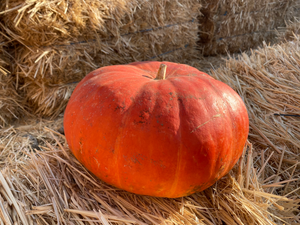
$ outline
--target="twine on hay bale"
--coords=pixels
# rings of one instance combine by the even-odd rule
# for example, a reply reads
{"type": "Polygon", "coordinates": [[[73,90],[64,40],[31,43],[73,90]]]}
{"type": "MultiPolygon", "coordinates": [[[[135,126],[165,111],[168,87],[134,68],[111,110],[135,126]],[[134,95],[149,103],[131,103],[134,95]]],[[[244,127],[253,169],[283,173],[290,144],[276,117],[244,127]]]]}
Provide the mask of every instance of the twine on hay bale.
{"type": "Polygon", "coordinates": [[[281,224],[286,223],[269,211],[273,209],[284,211],[289,217],[297,208],[299,202],[287,197],[279,196],[265,192],[257,176],[257,172],[253,165],[257,166],[252,145],[248,142],[244,150],[243,157],[231,172],[211,187],[202,192],[178,199],[157,198],[137,195],[117,189],[102,182],[89,173],[73,156],[66,145],[65,136],[56,131],[62,124],[62,118],[55,121],[42,121],[38,123],[31,121],[17,127],[6,129],[1,135],[1,143],[6,145],[4,152],[10,152],[7,157],[6,163],[1,165],[0,182],[0,190],[1,194],[0,201],[1,211],[0,218],[4,221],[21,224],[30,224],[34,222],[41,224],[53,223],[70,224],[107,224],[111,223],[128,224],[218,224],[224,223],[229,224],[281,224]],[[38,139],[41,151],[32,152],[30,144],[19,140],[25,134],[29,133],[38,139]],[[21,153],[17,157],[12,152],[21,153]],[[11,140],[9,145],[5,144],[11,140]]]}
{"type": "Polygon", "coordinates": [[[18,119],[21,114],[25,112],[25,111],[21,104],[21,98],[16,91],[15,82],[16,84],[15,78],[11,74],[11,58],[7,52],[8,44],[7,40],[2,33],[0,28],[0,128],[5,126],[9,124],[13,119],[18,119]]]}
{"type": "Polygon", "coordinates": [[[261,46],[263,41],[267,43],[276,43],[276,29],[285,26],[285,21],[287,21],[299,14],[300,2],[296,0],[288,1],[275,0],[275,1],[264,0],[260,1],[249,0],[243,1],[238,0],[230,1],[223,1],[219,0],[209,1],[205,0],[201,11],[204,16],[200,16],[200,35],[199,46],[204,55],[210,55],[240,52],[259,46],[261,46]]]}
{"type": "Polygon", "coordinates": [[[53,1],[37,0],[28,2],[23,0],[8,0],[3,15],[7,34],[21,43],[16,52],[16,59],[18,63],[17,75],[24,83],[22,88],[25,92],[26,101],[35,114],[45,116],[54,116],[62,112],[66,104],[62,104],[61,99],[69,96],[70,88],[68,84],[79,81],[91,71],[106,65],[124,64],[135,61],[152,60],[166,60],[178,62],[196,57],[197,53],[196,48],[198,36],[198,23],[196,19],[199,14],[200,1],[189,0],[173,1],[158,0],[144,1],[140,0],[132,1],[121,0],[117,1],[97,1],[97,3],[88,4],[95,1],[76,0],[70,5],[67,0],[53,1]],[[49,96],[50,92],[54,95],[49,96]]]}

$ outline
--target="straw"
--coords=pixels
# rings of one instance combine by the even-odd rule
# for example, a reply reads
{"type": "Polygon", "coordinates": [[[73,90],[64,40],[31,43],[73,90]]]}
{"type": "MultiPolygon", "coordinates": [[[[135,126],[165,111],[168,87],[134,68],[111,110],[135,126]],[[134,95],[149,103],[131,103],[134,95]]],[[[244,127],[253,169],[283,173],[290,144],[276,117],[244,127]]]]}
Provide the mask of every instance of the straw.
{"type": "Polygon", "coordinates": [[[265,0],[258,1],[250,0],[243,1],[239,0],[229,1],[222,1],[218,0],[210,1],[204,0],[202,10],[203,16],[200,17],[200,35],[199,46],[204,55],[211,55],[233,53],[239,52],[262,46],[263,40],[267,43],[275,43],[277,40],[277,29],[281,27],[285,27],[285,21],[288,21],[299,14],[300,5],[298,1],[284,1],[277,0],[273,1],[265,0]]]}
{"type": "Polygon", "coordinates": [[[284,196],[288,193],[295,198],[299,198],[300,193],[299,188],[298,175],[294,173],[300,162],[299,153],[300,145],[299,141],[300,137],[300,110],[299,106],[300,98],[300,82],[299,78],[300,66],[300,37],[295,35],[292,41],[270,46],[266,45],[262,48],[252,50],[250,55],[244,53],[236,58],[231,57],[219,68],[211,71],[213,77],[226,83],[239,93],[244,101],[248,111],[250,122],[250,128],[249,139],[257,151],[255,152],[257,163],[260,164],[257,177],[263,185],[261,186],[268,192],[280,196],[284,196]]]}
{"type": "Polygon", "coordinates": [[[3,28],[7,36],[19,42],[13,54],[16,59],[16,76],[20,81],[21,90],[25,95],[25,104],[31,109],[34,114],[41,116],[56,116],[64,110],[68,97],[73,88],[72,83],[79,81],[90,72],[100,67],[109,65],[124,64],[137,61],[154,60],[162,60],[178,62],[186,61],[197,57],[198,23],[197,18],[200,13],[201,4],[199,0],[167,1],[163,0],[147,1],[138,0],[132,1],[124,0],[110,1],[106,0],[96,1],[73,0],[71,5],[67,0],[52,1],[48,0],[35,0],[31,1],[17,0],[7,0],[6,4],[2,6],[3,28]]]}
{"type": "MultiPolygon", "coordinates": [[[[19,209],[25,213],[25,217],[29,224],[36,222],[40,224],[54,223],[67,224],[108,224],[112,223],[127,224],[219,224],[223,222],[227,224],[282,224],[297,221],[297,217],[293,218],[279,218],[276,214],[269,212],[280,207],[289,217],[297,211],[296,206],[299,202],[288,197],[283,197],[265,192],[256,176],[256,168],[248,166],[250,161],[256,167],[254,156],[248,153],[254,147],[248,142],[244,149],[243,160],[239,164],[243,165],[240,174],[243,178],[241,185],[237,182],[239,171],[237,165],[231,172],[205,191],[181,198],[175,199],[170,199],[136,195],[110,186],[99,180],[87,171],[73,156],[68,148],[63,135],[56,132],[62,124],[62,118],[55,121],[41,121],[37,123],[33,121],[26,121],[30,125],[22,124],[14,128],[13,138],[17,138],[28,132],[38,139],[42,151],[31,152],[30,145],[22,147],[23,156],[14,161],[8,161],[2,168],[2,183],[9,182],[10,189],[1,189],[4,194],[2,204],[8,204],[10,191],[18,205],[9,205],[9,210],[14,211],[19,209]],[[249,187],[245,188],[248,181],[249,187]]],[[[17,213],[13,218],[12,214],[2,212],[6,219],[12,222],[21,221],[21,217],[17,213]]],[[[10,151],[15,151],[20,148],[15,145],[14,150],[10,147],[10,151]]],[[[7,139],[3,134],[2,141],[6,143],[7,139]]],[[[10,133],[8,130],[2,134],[10,133]]]]}
{"type": "Polygon", "coordinates": [[[11,57],[9,53],[8,54],[9,48],[9,42],[3,34],[0,28],[0,128],[5,126],[14,120],[18,119],[22,113],[26,112],[21,104],[21,98],[17,92],[15,82],[16,84],[16,80],[12,73],[12,68],[11,57]]]}

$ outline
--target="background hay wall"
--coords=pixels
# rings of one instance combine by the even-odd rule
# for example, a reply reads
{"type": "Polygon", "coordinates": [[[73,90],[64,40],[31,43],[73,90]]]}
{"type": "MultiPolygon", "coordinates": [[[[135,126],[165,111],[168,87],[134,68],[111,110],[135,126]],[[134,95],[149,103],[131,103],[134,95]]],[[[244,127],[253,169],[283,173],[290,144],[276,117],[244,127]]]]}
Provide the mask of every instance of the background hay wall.
{"type": "Polygon", "coordinates": [[[18,65],[16,76],[25,83],[22,88],[26,94],[26,101],[35,114],[46,116],[56,116],[63,111],[71,92],[75,86],[74,82],[78,82],[89,72],[102,66],[118,64],[124,64],[135,61],[152,60],[166,60],[178,62],[193,58],[197,55],[196,48],[198,27],[197,18],[200,6],[199,1],[191,0],[169,1],[162,0],[110,1],[90,1],[76,0],[69,4],[67,0],[53,1],[41,1],[7,0],[2,12],[7,34],[19,41],[20,45],[16,52],[16,57],[18,65]]]}
{"type": "Polygon", "coordinates": [[[267,0],[257,1],[248,0],[246,1],[236,0],[232,1],[226,0],[220,0],[208,1],[204,0],[202,10],[203,16],[200,16],[200,34],[199,47],[204,55],[210,55],[230,53],[240,52],[243,51],[261,46],[263,41],[267,43],[276,43],[276,29],[285,26],[285,21],[289,21],[295,16],[299,15],[300,5],[300,0],[279,0],[271,1],[267,0]]]}
{"type": "Polygon", "coordinates": [[[8,51],[9,43],[5,36],[4,37],[3,32],[0,28],[0,128],[3,127],[19,117],[21,113],[24,113],[24,110],[21,104],[21,98],[16,90],[15,83],[15,78],[11,75],[12,67],[11,68],[12,63],[12,59],[7,52],[8,51]]]}

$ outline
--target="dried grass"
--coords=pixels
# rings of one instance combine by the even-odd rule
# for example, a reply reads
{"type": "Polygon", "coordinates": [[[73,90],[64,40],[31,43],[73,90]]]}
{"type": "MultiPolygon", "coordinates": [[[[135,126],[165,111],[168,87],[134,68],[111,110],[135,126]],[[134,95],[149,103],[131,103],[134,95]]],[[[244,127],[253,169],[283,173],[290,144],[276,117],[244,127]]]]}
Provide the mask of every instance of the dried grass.
{"type": "MultiPolygon", "coordinates": [[[[242,159],[231,172],[211,187],[204,191],[187,197],[175,199],[159,198],[137,195],[111,187],[93,176],[73,157],[68,148],[64,136],[57,131],[62,125],[62,118],[55,121],[29,121],[25,124],[3,130],[0,143],[4,146],[2,151],[7,161],[1,165],[0,182],[0,220],[7,224],[109,224],[244,224],[290,224],[299,222],[299,217],[296,217],[298,200],[294,200],[288,196],[283,197],[265,192],[257,176],[257,171],[253,166],[258,165],[252,144],[247,143],[242,159]],[[30,137],[34,137],[39,144],[41,151],[33,152],[30,137]],[[285,213],[286,218],[280,218],[269,211],[280,210],[285,213]]],[[[288,180],[284,182],[294,182],[294,180],[288,180]]],[[[271,188],[277,184],[270,184],[271,188]]]]}
{"type": "Polygon", "coordinates": [[[258,46],[262,46],[262,42],[271,43],[275,43],[277,35],[276,29],[285,26],[285,22],[291,19],[295,16],[299,14],[300,3],[298,0],[292,1],[283,1],[279,0],[273,1],[266,0],[260,1],[255,1],[249,0],[245,1],[237,0],[231,1],[227,0],[223,1],[217,0],[212,1],[204,1],[202,11],[203,15],[200,19],[200,39],[199,44],[203,54],[206,55],[210,55],[241,52],[258,46]]]}
{"type": "Polygon", "coordinates": [[[299,35],[300,33],[300,17],[296,17],[294,18],[288,22],[287,21],[287,26],[284,28],[279,29],[278,36],[279,41],[284,42],[293,40],[295,35],[299,35]]]}
{"type": "Polygon", "coordinates": [[[0,10],[3,15],[3,24],[8,35],[17,40],[24,45],[39,47],[44,46],[48,46],[58,44],[68,44],[72,36],[75,42],[77,37],[81,37],[89,39],[94,39],[96,31],[100,31],[103,36],[110,34],[118,33],[118,29],[113,29],[120,27],[121,21],[125,14],[129,12],[129,6],[127,0],[113,0],[115,1],[105,0],[96,1],[90,0],[74,0],[70,1],[64,0],[5,0],[1,6],[0,10]],[[105,28],[109,24],[111,29],[105,28]]]}
{"type": "Polygon", "coordinates": [[[69,84],[80,81],[83,77],[91,71],[106,65],[125,64],[130,62],[148,60],[165,60],[180,62],[197,57],[196,47],[198,36],[198,24],[196,19],[200,12],[200,0],[184,0],[176,1],[154,0],[144,1],[140,0],[130,1],[121,0],[115,1],[92,1],[74,0],[70,3],[66,0],[49,1],[35,0],[30,1],[18,0],[7,0],[3,12],[4,24],[7,35],[21,43],[20,47],[16,49],[15,55],[18,66],[16,76],[25,83],[21,88],[25,93],[26,101],[35,114],[45,116],[55,116],[64,110],[65,103],[72,89],[69,84]]]}
{"type": "Polygon", "coordinates": [[[120,38],[121,34],[133,33],[141,30],[165,26],[179,22],[184,22],[189,20],[199,9],[200,5],[198,0],[184,0],[176,1],[154,0],[135,0],[131,1],[127,0],[102,0],[98,1],[88,0],[74,0],[70,1],[64,0],[33,0],[29,1],[21,0],[5,0],[5,4],[1,5],[5,29],[8,34],[25,45],[39,47],[43,46],[64,45],[68,45],[73,42],[78,42],[96,39],[100,41],[112,38],[120,38]]]}
{"type": "Polygon", "coordinates": [[[18,119],[21,114],[25,111],[21,104],[21,98],[16,91],[15,84],[15,79],[11,73],[11,59],[7,51],[9,43],[5,37],[2,32],[0,28],[0,128],[5,126],[15,119],[18,119]]]}

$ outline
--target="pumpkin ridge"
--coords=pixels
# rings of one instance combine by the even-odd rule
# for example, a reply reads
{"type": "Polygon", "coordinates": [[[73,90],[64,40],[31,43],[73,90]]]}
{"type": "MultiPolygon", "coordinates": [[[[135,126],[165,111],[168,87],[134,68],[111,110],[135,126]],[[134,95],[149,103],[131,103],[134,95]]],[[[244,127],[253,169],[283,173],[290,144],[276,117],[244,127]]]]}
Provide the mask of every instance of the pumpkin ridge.
{"type": "MultiPolygon", "coordinates": [[[[181,161],[182,157],[182,144],[180,141],[180,146],[177,152],[176,171],[173,179],[175,179],[167,186],[170,188],[166,197],[173,196],[174,194],[172,193],[176,192],[176,189],[178,185],[179,177],[180,174],[178,170],[180,170],[179,163],[181,161]]],[[[155,92],[160,94],[158,96],[160,96],[161,89],[160,86],[166,86],[167,81],[171,87],[170,92],[176,93],[177,89],[171,81],[166,79],[162,82],[155,85],[156,88],[155,92]]],[[[181,125],[179,125],[176,135],[176,137],[181,138],[181,125]]],[[[178,97],[177,100],[177,105],[179,113],[178,112],[177,118],[181,117],[180,116],[180,107],[178,97]]],[[[155,112],[158,105],[157,97],[155,103],[155,104],[153,107],[153,112],[154,110],[155,112]]],[[[153,155],[151,151],[149,156],[153,155]]],[[[163,190],[163,192],[166,192],[166,190],[163,190]]],[[[169,74],[166,74],[166,78],[167,76],[169,74]]],[[[153,151],[153,150],[154,149],[150,150],[153,151]]],[[[154,116],[156,115],[151,115],[154,116]]]]}
{"type": "MultiPolygon", "coordinates": [[[[181,75],[180,85],[183,85],[183,83],[186,83],[185,87],[186,86],[192,86],[194,90],[198,89],[199,85],[201,86],[210,87],[210,89],[212,89],[211,84],[207,82],[209,82],[215,79],[197,79],[200,77],[195,76],[187,77],[189,76],[183,77],[181,75]]],[[[207,173],[209,173],[209,178],[206,180],[212,180],[213,177],[215,173],[215,169],[218,165],[218,161],[212,162],[214,161],[212,161],[209,168],[207,166],[207,173]]],[[[188,99],[188,97],[192,97],[187,95],[185,91],[184,92],[179,88],[181,87],[177,87],[178,83],[172,83],[177,81],[171,79],[170,82],[176,87],[178,91],[177,92],[182,94],[178,95],[178,99],[188,99]]],[[[206,100],[201,98],[201,102],[203,110],[209,114],[210,110],[211,110],[208,104],[210,104],[203,100],[206,100]]],[[[209,125],[209,122],[219,117],[219,114],[215,115],[212,115],[212,116],[208,121],[204,122],[203,126],[204,125],[209,125]]],[[[203,184],[203,186],[199,187],[194,187],[197,189],[202,190],[202,188],[206,188],[210,186],[209,183],[205,183],[207,184],[203,184]]],[[[180,109],[180,111],[184,110],[186,112],[190,111],[188,110],[190,109],[186,109],[184,104],[182,102],[180,109]]],[[[214,152],[218,151],[217,146],[217,145],[213,146],[210,146],[212,152],[213,151],[214,152]]],[[[208,132],[209,137],[206,138],[209,139],[214,140],[216,139],[212,136],[211,132],[208,132]]],[[[186,120],[184,116],[180,116],[180,121],[182,121],[186,120]]],[[[175,189],[174,193],[178,193],[181,191],[175,189]]],[[[180,148],[182,148],[184,143],[181,140],[181,144],[180,148]]],[[[178,171],[178,179],[180,176],[180,171],[178,171]]],[[[201,179],[200,175],[195,179],[201,179]]],[[[183,168],[182,164],[179,168],[183,168]]],[[[199,171],[194,171],[195,174],[199,171]]],[[[210,128],[208,129],[213,129],[209,126],[210,128]]]]}
{"type": "MultiPolygon", "coordinates": [[[[80,110],[79,113],[76,113],[75,116],[74,120],[73,118],[74,123],[73,121],[74,126],[76,126],[78,122],[79,119],[81,119],[79,115],[81,115],[83,112],[83,110],[80,110]]],[[[75,149],[73,148],[75,139],[73,137],[71,140],[71,146],[69,146],[70,148],[71,149],[75,149]],[[72,148],[71,147],[72,145],[72,148]]],[[[89,102],[90,101],[84,101],[83,105],[82,103],[82,108],[80,109],[84,109],[89,102]]],[[[76,157],[80,163],[84,164],[82,159],[85,159],[81,157],[77,157],[77,155],[76,157]],[[82,160],[79,160],[80,159],[82,160]]],[[[70,136],[74,136],[74,132],[78,132],[74,130],[76,129],[71,129],[70,134],[70,136]]],[[[76,152],[76,156],[77,154],[78,156],[78,152],[76,152]]],[[[75,95],[74,97],[76,97],[75,95]]]]}
{"type": "MultiPolygon", "coordinates": [[[[231,105],[227,100],[225,102],[224,100],[223,93],[220,93],[219,88],[217,88],[214,84],[213,85],[209,79],[208,81],[216,95],[217,96],[221,99],[223,99],[224,102],[228,111],[226,118],[230,117],[231,118],[227,120],[230,121],[231,121],[230,126],[230,135],[229,140],[231,140],[229,149],[231,149],[234,151],[227,151],[226,156],[226,157],[230,159],[231,160],[227,160],[231,163],[227,163],[227,165],[228,166],[217,169],[215,167],[215,171],[219,170],[219,176],[225,176],[224,171],[228,171],[227,173],[230,171],[235,164],[237,162],[232,162],[232,160],[237,152],[238,151],[240,151],[240,149],[235,149],[237,144],[233,143],[236,141],[233,137],[238,137],[238,133],[237,135],[236,130],[234,127],[235,125],[233,124],[235,120],[236,116],[236,111],[235,113],[231,105]]],[[[231,88],[227,85],[218,81],[220,85],[224,87],[224,86],[228,89],[230,89],[231,88]]],[[[217,159],[219,162],[220,156],[220,154],[219,153],[217,159]]],[[[235,94],[239,95],[237,93],[233,93],[231,94],[235,94]]],[[[227,135],[229,135],[228,132],[227,135]]]]}
{"type": "MultiPolygon", "coordinates": [[[[72,97],[71,95],[70,101],[76,101],[78,97],[79,99],[81,96],[79,91],[83,91],[79,89],[82,87],[84,87],[85,90],[85,88],[84,84],[90,80],[86,80],[86,81],[79,82],[83,84],[81,86],[77,85],[73,92],[72,97]]],[[[82,110],[80,110],[78,114],[77,112],[73,118],[72,117],[73,122],[73,126],[75,126],[76,127],[78,120],[82,118],[78,117],[80,116],[78,115],[82,113],[82,110]]],[[[75,139],[73,138],[69,139],[71,140],[68,144],[70,149],[73,149],[75,139]]],[[[74,136],[74,132],[78,132],[73,129],[70,129],[70,135],[68,135],[69,136],[73,137],[74,136]]],[[[73,106],[73,105],[68,104],[66,110],[66,112],[69,112],[70,108],[69,110],[70,106],[72,110],[73,106]]],[[[84,109],[88,103],[88,101],[84,101],[84,103],[80,105],[85,107],[80,108],[83,109],[84,109]]],[[[64,123],[64,127],[66,127],[66,124],[65,125],[64,123]]],[[[64,120],[64,122],[65,124],[66,120],[64,120]]],[[[97,90],[97,87],[94,88],[97,90]]],[[[66,134],[67,135],[67,132],[66,134]]]]}
{"type": "MultiPolygon", "coordinates": [[[[209,172],[210,176],[208,180],[212,180],[212,178],[215,173],[216,169],[218,165],[218,161],[219,157],[220,154],[218,154],[217,160],[213,163],[211,163],[209,170],[209,172]]],[[[202,78],[198,77],[193,78],[201,81],[201,83],[209,84],[212,90],[213,88],[212,84],[211,86],[211,81],[215,79],[211,77],[208,77],[202,78]],[[208,79],[211,78],[213,79],[208,79]]],[[[213,122],[214,119],[219,117],[220,114],[215,114],[217,115],[212,115],[210,119],[202,125],[205,125],[206,123],[213,122]]],[[[210,111],[209,106],[207,102],[204,103],[207,103],[203,105],[205,105],[205,111],[208,112],[210,111]]],[[[208,132],[209,135],[211,140],[213,140],[212,132],[208,132]]],[[[216,145],[214,150],[215,152],[218,151],[217,147],[216,145]]],[[[206,184],[203,186],[209,187],[208,184],[206,184]]],[[[193,81],[192,85],[195,85],[193,81]]],[[[206,84],[205,87],[207,87],[206,84]]],[[[210,129],[212,129],[211,127],[210,129]]],[[[215,131],[215,128],[214,129],[215,131]]]]}
{"type": "MultiPolygon", "coordinates": [[[[169,196],[175,196],[173,195],[177,192],[179,177],[180,179],[181,169],[183,167],[179,166],[182,164],[183,145],[182,140],[181,142],[180,140],[180,145],[177,153],[176,170],[175,174],[175,178],[171,186],[169,196]]],[[[181,113],[182,115],[182,108],[180,107],[184,107],[182,104],[180,97],[181,96],[177,96],[177,105],[179,113],[178,112],[178,117],[180,120],[180,122],[182,118],[181,113]]],[[[182,134],[182,123],[180,123],[178,130],[178,135],[176,136],[180,138],[181,141],[182,134]]],[[[169,80],[169,81],[172,85],[174,88],[174,92],[177,93],[179,92],[178,88],[176,86],[172,81],[173,80],[169,80]]]]}
{"type": "MultiPolygon", "coordinates": [[[[223,171],[227,171],[230,166],[230,165],[226,167],[226,168],[221,165],[220,166],[220,161],[223,161],[222,157],[221,159],[221,151],[218,150],[219,146],[216,146],[217,150],[216,148],[217,155],[216,160],[214,164],[211,168],[211,174],[217,176],[215,175],[219,176],[212,179],[211,177],[210,180],[218,179],[224,175],[223,172],[223,171]]],[[[224,99],[222,97],[222,93],[220,94],[219,90],[211,81],[211,79],[203,79],[203,80],[210,88],[215,94],[214,96],[216,96],[220,99],[224,99]]],[[[229,140],[231,140],[230,145],[228,148],[228,149],[232,149],[233,145],[233,126],[231,122],[230,124],[230,133],[227,132],[227,136],[230,136],[229,140]]],[[[228,111],[227,115],[225,115],[225,118],[227,118],[229,113],[231,120],[232,121],[234,119],[231,111],[228,110],[231,109],[230,104],[226,101],[223,100],[223,101],[226,106],[226,108],[228,111]]],[[[233,158],[232,155],[232,151],[227,151],[226,156],[227,159],[231,159],[227,161],[229,161],[233,158]]],[[[224,114],[222,113],[223,116],[224,118],[224,114]]]]}
{"type": "Polygon", "coordinates": [[[117,183],[118,187],[122,188],[122,181],[120,177],[120,169],[119,164],[121,163],[116,163],[117,162],[118,162],[120,155],[120,141],[122,137],[122,131],[123,133],[126,127],[126,124],[130,118],[131,114],[130,113],[134,107],[135,100],[142,94],[145,87],[146,86],[148,85],[148,82],[145,82],[139,89],[136,93],[131,95],[133,98],[132,102],[131,103],[128,107],[126,111],[124,112],[124,116],[120,125],[120,128],[118,129],[117,140],[116,140],[114,149],[115,149],[114,159],[113,161],[115,162],[117,168],[116,170],[117,178],[117,183]]]}

